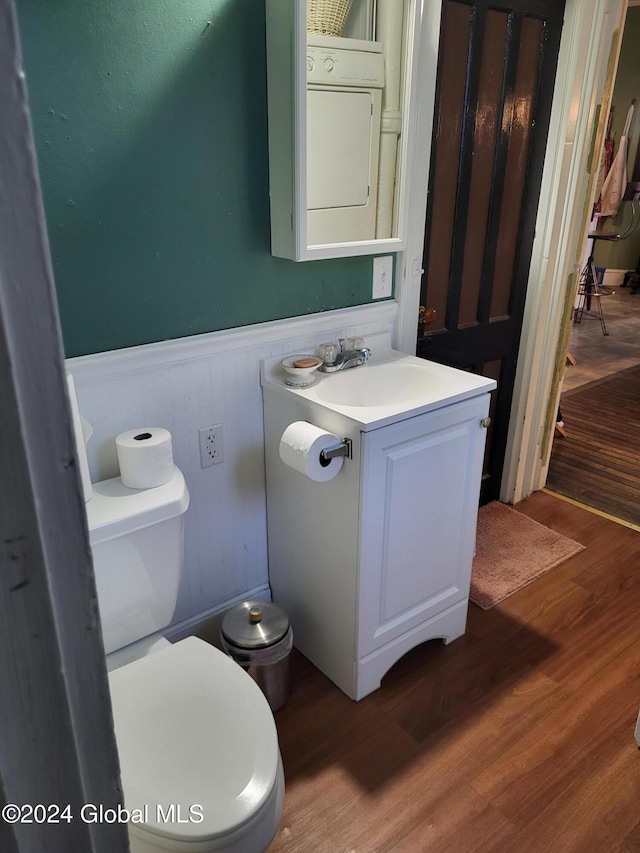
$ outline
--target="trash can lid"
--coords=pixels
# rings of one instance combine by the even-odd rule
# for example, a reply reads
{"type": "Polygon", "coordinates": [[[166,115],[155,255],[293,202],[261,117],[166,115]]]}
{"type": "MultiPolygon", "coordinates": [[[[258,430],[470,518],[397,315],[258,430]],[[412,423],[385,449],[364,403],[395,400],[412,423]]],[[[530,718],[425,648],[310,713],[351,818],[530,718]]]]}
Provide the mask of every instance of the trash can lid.
{"type": "Polygon", "coordinates": [[[287,614],[280,608],[273,603],[260,601],[247,601],[230,609],[224,616],[221,629],[224,638],[229,642],[239,647],[248,649],[263,648],[273,645],[281,640],[288,632],[290,623],[287,614]]]}

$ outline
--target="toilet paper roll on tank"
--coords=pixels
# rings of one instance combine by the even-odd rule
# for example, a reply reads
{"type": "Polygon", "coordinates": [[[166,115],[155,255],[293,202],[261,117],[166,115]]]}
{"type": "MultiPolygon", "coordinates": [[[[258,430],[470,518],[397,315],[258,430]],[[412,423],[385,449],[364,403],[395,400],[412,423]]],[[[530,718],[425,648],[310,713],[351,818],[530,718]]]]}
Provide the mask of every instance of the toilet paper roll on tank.
{"type": "Polygon", "coordinates": [[[120,433],[115,439],[122,484],[128,488],[142,490],[156,487],[167,483],[173,478],[175,469],[173,461],[171,432],[163,428],[151,427],[144,427],[120,433]]]}
{"type": "Polygon", "coordinates": [[[337,457],[326,460],[321,458],[321,451],[335,448],[342,444],[342,440],[336,435],[321,429],[310,423],[302,421],[298,421],[289,425],[285,430],[281,438],[279,448],[279,455],[284,464],[315,482],[325,482],[334,478],[341,469],[343,462],[343,457],[337,457]]]}

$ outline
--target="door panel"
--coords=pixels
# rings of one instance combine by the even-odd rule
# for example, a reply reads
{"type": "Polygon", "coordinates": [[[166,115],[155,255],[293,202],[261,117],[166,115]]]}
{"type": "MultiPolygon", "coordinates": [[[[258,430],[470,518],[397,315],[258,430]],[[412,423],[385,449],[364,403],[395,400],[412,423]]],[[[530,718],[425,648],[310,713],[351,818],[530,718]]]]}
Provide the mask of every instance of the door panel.
{"type": "Polygon", "coordinates": [[[434,247],[444,247],[429,253],[425,244],[427,280],[432,283],[427,304],[421,294],[421,302],[434,310],[434,318],[428,328],[431,334],[444,328],[451,260],[451,253],[446,248],[452,246],[453,239],[458,173],[458,157],[462,131],[466,75],[466,64],[459,59],[467,54],[469,37],[471,8],[458,3],[449,3],[443,11],[442,37],[448,48],[441,51],[439,66],[440,107],[437,114],[437,128],[434,138],[434,146],[430,196],[434,200],[429,209],[437,205],[437,216],[429,217],[427,225],[434,247]]]}
{"type": "Polygon", "coordinates": [[[508,14],[490,10],[487,14],[485,29],[485,43],[481,62],[477,109],[473,142],[473,157],[470,180],[467,221],[472,226],[466,229],[461,279],[461,293],[458,324],[461,328],[479,322],[479,311],[483,262],[491,204],[494,154],[499,131],[498,122],[501,110],[503,74],[503,53],[508,23],[508,14]]]}
{"type": "Polygon", "coordinates": [[[361,532],[359,597],[360,607],[357,655],[360,659],[431,620],[468,598],[483,447],[486,433],[481,423],[487,414],[489,401],[485,393],[473,398],[363,434],[363,476],[370,486],[362,491],[361,519],[367,520],[361,532]]]}
{"type": "Polygon", "coordinates": [[[494,499],[499,493],[535,222],[564,8],[563,0],[444,0],[438,69],[436,118],[432,147],[429,201],[426,224],[421,301],[429,322],[419,326],[417,355],[499,379],[493,402],[494,424],[488,439],[482,500],[494,499]]]}
{"type": "Polygon", "coordinates": [[[536,91],[540,56],[543,46],[543,31],[541,22],[523,19],[516,76],[512,97],[505,104],[502,135],[508,138],[500,221],[498,232],[490,314],[491,321],[509,315],[514,288],[517,282],[514,268],[520,229],[522,204],[524,197],[536,91]]]}

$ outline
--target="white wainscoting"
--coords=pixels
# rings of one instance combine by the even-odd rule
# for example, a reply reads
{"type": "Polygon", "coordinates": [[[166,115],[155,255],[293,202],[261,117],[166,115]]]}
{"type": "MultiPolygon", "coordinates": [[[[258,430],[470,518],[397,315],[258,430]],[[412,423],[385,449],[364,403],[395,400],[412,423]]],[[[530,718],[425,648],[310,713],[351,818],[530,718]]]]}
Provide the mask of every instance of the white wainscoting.
{"type": "Polygon", "coordinates": [[[269,598],[262,402],[259,365],[262,357],[306,351],[321,342],[359,334],[372,346],[376,339],[392,342],[398,305],[393,300],[358,307],[69,359],[65,362],[74,379],[80,411],[95,429],[87,448],[92,482],[119,475],[114,438],[122,431],[144,427],[164,427],[172,432],[174,460],[184,473],[192,497],[186,519],[186,563],[171,635],[190,633],[203,621],[234,603],[250,597],[269,598]],[[201,469],[198,428],[219,423],[223,425],[224,463],[201,469]]]}

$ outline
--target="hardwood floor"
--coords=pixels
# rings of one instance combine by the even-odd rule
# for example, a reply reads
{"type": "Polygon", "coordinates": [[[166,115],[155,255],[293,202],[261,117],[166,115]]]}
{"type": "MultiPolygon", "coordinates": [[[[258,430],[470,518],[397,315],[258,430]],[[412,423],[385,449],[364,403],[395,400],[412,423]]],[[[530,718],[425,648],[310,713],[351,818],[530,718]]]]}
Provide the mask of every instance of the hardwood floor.
{"type": "Polygon", "coordinates": [[[597,319],[585,316],[580,323],[572,325],[569,349],[576,363],[566,367],[560,404],[566,435],[555,434],[549,467],[547,488],[635,524],[640,523],[638,504],[640,485],[640,466],[635,442],[640,418],[640,405],[635,387],[615,401],[617,379],[603,383],[602,387],[595,384],[640,367],[640,295],[627,288],[615,287],[615,293],[601,297],[609,336],[603,336],[597,319]],[[583,394],[593,399],[582,400],[583,394]]]}
{"type": "Polygon", "coordinates": [[[553,443],[547,479],[547,488],[634,524],[640,525],[640,367],[635,367],[562,395],[562,416],[571,426],[563,437],[557,437],[553,443]]]}
{"type": "Polygon", "coordinates": [[[298,653],[292,655],[292,695],[276,716],[287,784],[284,817],[270,853],[450,853],[570,853],[640,852],[640,752],[632,736],[640,702],[640,533],[544,493],[535,493],[517,509],[585,545],[585,550],[488,612],[471,605],[466,635],[448,646],[433,641],[411,651],[386,675],[381,689],[355,704],[298,653]]]}

